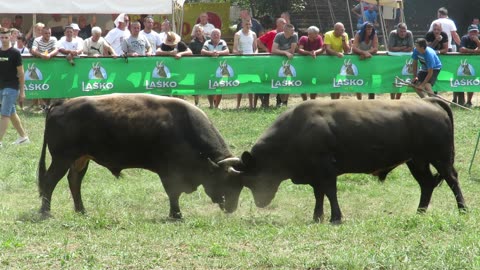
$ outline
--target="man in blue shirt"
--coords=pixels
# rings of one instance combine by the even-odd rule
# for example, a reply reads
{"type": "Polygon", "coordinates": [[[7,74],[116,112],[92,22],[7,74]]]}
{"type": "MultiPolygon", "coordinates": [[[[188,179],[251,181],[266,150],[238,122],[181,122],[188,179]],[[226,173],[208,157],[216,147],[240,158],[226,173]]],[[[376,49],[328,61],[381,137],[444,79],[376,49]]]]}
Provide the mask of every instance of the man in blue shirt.
{"type": "Polygon", "coordinates": [[[434,94],[432,87],[435,83],[442,66],[439,58],[433,49],[427,46],[427,42],[424,38],[420,38],[415,41],[415,47],[413,51],[412,57],[413,61],[413,74],[416,76],[412,82],[417,83],[416,93],[421,97],[425,97],[425,91],[430,96],[434,94]],[[420,61],[421,67],[417,74],[418,66],[418,61],[420,61]]]}

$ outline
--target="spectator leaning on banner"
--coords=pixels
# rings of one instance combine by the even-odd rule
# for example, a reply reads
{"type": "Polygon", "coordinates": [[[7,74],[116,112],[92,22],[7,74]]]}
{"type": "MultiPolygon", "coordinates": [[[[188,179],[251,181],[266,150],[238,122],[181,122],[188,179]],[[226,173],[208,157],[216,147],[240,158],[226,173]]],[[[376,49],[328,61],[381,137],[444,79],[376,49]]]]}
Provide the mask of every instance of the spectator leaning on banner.
{"type": "Polygon", "coordinates": [[[273,42],[277,33],[283,32],[284,27],[286,23],[286,20],[282,18],[278,18],[276,21],[276,29],[269,31],[263,35],[259,37],[257,46],[261,49],[266,52],[271,53],[273,42]]]}
{"type": "Polygon", "coordinates": [[[157,50],[161,45],[163,41],[161,39],[159,34],[153,30],[153,26],[154,22],[153,18],[150,16],[148,16],[144,18],[144,29],[140,31],[140,34],[145,36],[148,40],[149,41],[151,46],[152,46],[152,52],[156,52],[157,50]]]}
{"type": "MultiPolygon", "coordinates": [[[[201,51],[201,54],[209,56],[216,57],[223,55],[229,55],[229,49],[226,42],[221,38],[221,31],[218,29],[214,29],[211,33],[211,39],[206,41],[201,51]]],[[[207,96],[209,103],[209,108],[218,108],[223,95],[209,95],[207,96]]]]}
{"type": "Polygon", "coordinates": [[[435,50],[437,54],[444,54],[448,52],[448,37],[446,33],[442,31],[442,27],[441,23],[437,22],[436,21],[433,25],[432,30],[426,34],[425,38],[427,41],[428,46],[435,50]]]}
{"type": "MultiPolygon", "coordinates": [[[[479,30],[477,25],[473,24],[468,27],[468,33],[461,38],[460,47],[460,53],[476,54],[480,54],[480,49],[479,30]]],[[[465,104],[465,106],[469,107],[473,106],[472,105],[473,92],[468,92],[467,95],[467,101],[465,104]]],[[[461,96],[458,97],[458,103],[463,103],[464,99],[464,93],[460,93],[458,91],[457,94],[461,96]]]]}
{"type": "MultiPolygon", "coordinates": [[[[329,55],[336,56],[340,58],[344,58],[344,54],[349,53],[351,49],[350,47],[348,34],[345,31],[344,25],[338,21],[334,26],[334,30],[328,31],[325,35],[325,41],[324,39],[326,53],[329,55]]],[[[331,93],[331,99],[340,99],[340,93],[331,93]]]]}
{"type": "Polygon", "coordinates": [[[129,21],[129,17],[126,13],[122,13],[117,16],[117,17],[115,21],[116,28],[113,29],[109,31],[105,37],[105,39],[113,48],[118,56],[123,55],[124,53],[122,49],[122,45],[123,41],[127,39],[130,35],[130,31],[128,29],[129,21]]]}
{"type": "Polygon", "coordinates": [[[114,57],[117,57],[117,55],[113,49],[103,37],[101,36],[102,32],[101,28],[96,26],[92,28],[92,35],[91,37],[84,40],[83,53],[90,57],[93,57],[106,56],[110,55],[114,57]]]}
{"type": "MultiPolygon", "coordinates": [[[[298,50],[299,54],[310,56],[315,59],[317,58],[317,55],[323,54],[324,50],[324,45],[322,37],[321,37],[319,28],[315,26],[310,26],[307,30],[307,36],[302,36],[299,41],[298,46],[298,50]]],[[[310,93],[310,99],[314,99],[317,97],[317,93],[310,93]]],[[[302,92],[301,96],[304,101],[308,99],[307,94],[303,93],[302,92]]]]}
{"type": "MultiPolygon", "coordinates": [[[[255,32],[251,30],[252,26],[252,21],[247,17],[242,23],[242,29],[236,32],[234,36],[233,53],[241,55],[246,54],[253,54],[258,52],[257,45],[257,36],[255,32]]],[[[249,103],[249,108],[252,109],[254,108],[253,94],[248,93],[248,97],[249,103]]],[[[237,104],[236,108],[239,109],[242,97],[242,94],[237,94],[237,104]]]]}
{"type": "Polygon", "coordinates": [[[121,45],[123,51],[125,55],[134,57],[139,56],[150,56],[153,54],[152,49],[148,40],[144,35],[140,35],[141,24],[137,21],[131,22],[131,36],[124,40],[121,45]]]}
{"type": "Polygon", "coordinates": [[[180,36],[174,32],[171,31],[167,33],[167,34],[165,42],[161,44],[160,48],[157,49],[156,54],[157,55],[172,56],[178,59],[186,55],[191,55],[193,54],[189,47],[182,41],[180,36]]]}
{"type": "MultiPolygon", "coordinates": [[[[272,48],[272,54],[281,55],[286,56],[289,60],[293,58],[296,49],[298,44],[298,35],[294,31],[294,26],[291,24],[285,24],[283,32],[277,33],[274,40],[272,48]]],[[[289,94],[279,94],[277,97],[277,106],[287,106],[288,102],[289,94]]]]}

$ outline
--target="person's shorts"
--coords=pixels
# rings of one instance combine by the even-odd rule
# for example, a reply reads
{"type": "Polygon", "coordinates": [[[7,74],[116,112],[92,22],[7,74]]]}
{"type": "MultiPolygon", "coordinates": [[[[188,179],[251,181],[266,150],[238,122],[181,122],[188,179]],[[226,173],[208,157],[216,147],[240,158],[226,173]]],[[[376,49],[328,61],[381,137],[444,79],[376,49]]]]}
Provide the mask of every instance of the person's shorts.
{"type": "MultiPolygon", "coordinates": [[[[432,76],[429,81],[429,82],[433,87],[437,79],[439,72],[441,71],[439,70],[434,69],[433,72],[432,76]]],[[[423,82],[425,79],[428,73],[427,71],[419,71],[418,74],[418,78],[419,82],[423,82]]]]}
{"type": "Polygon", "coordinates": [[[19,94],[19,90],[18,90],[11,88],[2,88],[4,89],[0,89],[1,109],[1,115],[4,116],[10,116],[15,113],[16,113],[16,109],[15,106],[17,98],[19,94]]]}

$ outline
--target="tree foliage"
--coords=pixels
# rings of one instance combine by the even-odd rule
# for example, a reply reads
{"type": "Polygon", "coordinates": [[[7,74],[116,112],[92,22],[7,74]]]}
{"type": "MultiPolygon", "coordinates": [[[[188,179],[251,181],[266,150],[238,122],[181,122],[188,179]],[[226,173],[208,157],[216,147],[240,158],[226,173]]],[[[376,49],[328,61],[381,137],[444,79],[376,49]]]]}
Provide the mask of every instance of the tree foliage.
{"type": "MultiPolygon", "coordinates": [[[[230,0],[231,5],[237,5],[243,8],[247,8],[251,9],[254,17],[258,17],[264,15],[270,15],[274,17],[278,17],[282,12],[286,11],[290,12],[297,11],[304,11],[306,4],[306,0],[278,0],[274,1],[270,0],[230,0]]],[[[225,2],[225,0],[211,0],[207,2],[225,2]]],[[[199,0],[189,0],[188,2],[206,2],[199,0]]]]}

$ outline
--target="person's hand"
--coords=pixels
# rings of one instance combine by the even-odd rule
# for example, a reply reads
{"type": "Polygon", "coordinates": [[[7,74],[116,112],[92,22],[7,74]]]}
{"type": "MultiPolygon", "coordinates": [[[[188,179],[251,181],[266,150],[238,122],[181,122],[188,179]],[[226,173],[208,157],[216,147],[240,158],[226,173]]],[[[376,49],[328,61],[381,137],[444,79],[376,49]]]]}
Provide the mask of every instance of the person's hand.
{"type": "Polygon", "coordinates": [[[442,40],[442,36],[440,35],[436,36],[435,35],[435,40],[439,42],[442,40]]]}
{"type": "Polygon", "coordinates": [[[179,59],[183,56],[182,55],[178,53],[173,56],[177,59],[179,59]]]}
{"type": "Polygon", "coordinates": [[[315,59],[317,55],[316,55],[315,51],[311,51],[310,54],[312,57],[313,58],[315,59]]]}
{"type": "Polygon", "coordinates": [[[341,52],[338,52],[337,55],[338,58],[343,58],[344,56],[345,55],[341,52]]]}
{"type": "Polygon", "coordinates": [[[289,52],[285,52],[285,56],[286,55],[288,59],[292,59],[294,55],[295,54],[293,54],[289,52]]]}
{"type": "Polygon", "coordinates": [[[26,97],[25,95],[25,91],[20,91],[19,96],[18,95],[19,105],[20,103],[22,108],[23,107],[23,103],[26,97]]]}

